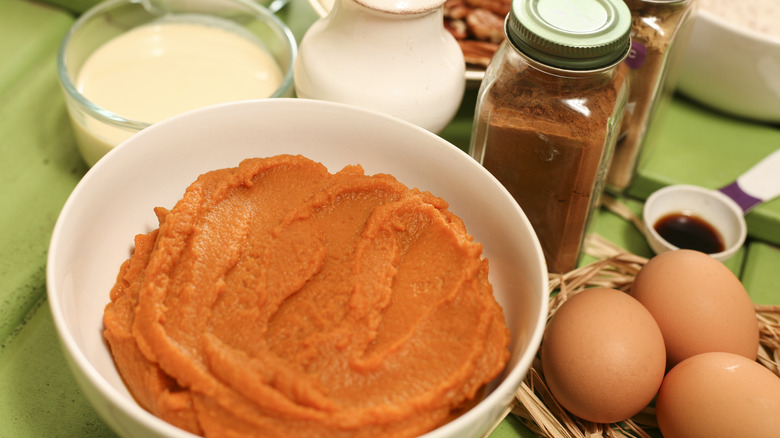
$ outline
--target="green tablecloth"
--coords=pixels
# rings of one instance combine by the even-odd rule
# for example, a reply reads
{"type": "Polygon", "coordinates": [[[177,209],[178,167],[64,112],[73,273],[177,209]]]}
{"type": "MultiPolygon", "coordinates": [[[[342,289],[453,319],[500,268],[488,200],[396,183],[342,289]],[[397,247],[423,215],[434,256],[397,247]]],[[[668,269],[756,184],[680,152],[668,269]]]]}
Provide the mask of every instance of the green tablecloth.
{"type": "MultiPolygon", "coordinates": [[[[0,0],[0,151],[0,292],[0,437],[108,437],[114,435],[84,399],[65,364],[45,297],[45,259],[52,228],[65,200],[87,169],[77,152],[56,76],[56,53],[60,42],[77,15],[97,1],[93,0],[51,0],[43,4],[21,0],[0,0]]],[[[658,129],[658,143],[623,201],[638,213],[642,199],[659,186],[681,182],[717,187],[729,182],[770,150],[780,147],[780,128],[732,119],[706,110],[681,98],[676,98],[658,129]]],[[[754,301],[766,304],[780,304],[780,248],[780,203],[772,201],[747,216],[752,239],[728,267],[740,275],[754,301]]],[[[591,229],[631,252],[648,256],[650,250],[641,235],[630,223],[603,209],[595,217],[591,229]]],[[[460,114],[441,135],[463,149],[468,144],[475,91],[467,92],[460,114]]],[[[304,0],[293,0],[280,14],[289,24],[299,39],[316,16],[304,0]]],[[[494,431],[493,437],[505,438],[533,436],[521,424],[509,417],[494,431]]]]}

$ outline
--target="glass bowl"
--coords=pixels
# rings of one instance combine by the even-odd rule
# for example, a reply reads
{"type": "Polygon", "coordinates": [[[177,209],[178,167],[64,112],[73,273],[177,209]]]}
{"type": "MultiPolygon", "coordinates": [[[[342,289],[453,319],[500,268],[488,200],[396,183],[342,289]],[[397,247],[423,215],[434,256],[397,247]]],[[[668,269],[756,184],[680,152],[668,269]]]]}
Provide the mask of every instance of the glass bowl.
{"type": "Polygon", "coordinates": [[[269,10],[250,0],[189,1],[185,0],[106,0],[87,11],[76,21],[63,40],[58,55],[58,73],[79,152],[90,167],[116,145],[153,123],[184,111],[225,101],[292,96],[293,92],[293,69],[298,46],[290,29],[269,10]],[[257,75],[262,61],[275,76],[276,88],[271,92],[245,92],[255,85],[245,72],[250,66],[257,75]],[[189,29],[189,33],[170,34],[173,25],[179,26],[177,32],[189,29]],[[85,85],[90,86],[91,98],[85,96],[85,85]],[[196,60],[202,63],[198,68],[189,68],[196,60]],[[238,88],[235,73],[240,80],[244,88],[238,88]],[[123,95],[114,95],[118,90],[126,90],[123,95]],[[142,63],[147,70],[137,68],[142,63]],[[251,60],[254,65],[242,64],[251,60]],[[169,65],[161,65],[167,58],[169,65]],[[118,45],[123,39],[125,46],[118,45]]]}

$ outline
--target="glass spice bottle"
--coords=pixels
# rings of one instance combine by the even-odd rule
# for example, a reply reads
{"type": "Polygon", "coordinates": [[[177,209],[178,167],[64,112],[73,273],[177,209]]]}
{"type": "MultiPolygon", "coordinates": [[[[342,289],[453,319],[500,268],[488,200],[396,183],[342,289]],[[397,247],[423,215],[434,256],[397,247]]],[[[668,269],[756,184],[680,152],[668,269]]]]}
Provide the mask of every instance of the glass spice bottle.
{"type": "Polygon", "coordinates": [[[647,137],[650,127],[672,98],[680,65],[692,31],[696,0],[624,0],[632,14],[631,49],[625,62],[629,69],[629,96],[621,131],[607,177],[606,189],[614,193],[622,193],[633,181],[641,157],[651,154],[652,140],[647,137]]]}
{"type": "Polygon", "coordinates": [[[626,104],[628,89],[624,60],[630,46],[631,13],[622,0],[514,0],[505,25],[506,38],[487,69],[479,91],[469,152],[507,188],[527,215],[539,238],[550,272],[566,272],[577,266],[590,216],[601,191],[626,104]]]}

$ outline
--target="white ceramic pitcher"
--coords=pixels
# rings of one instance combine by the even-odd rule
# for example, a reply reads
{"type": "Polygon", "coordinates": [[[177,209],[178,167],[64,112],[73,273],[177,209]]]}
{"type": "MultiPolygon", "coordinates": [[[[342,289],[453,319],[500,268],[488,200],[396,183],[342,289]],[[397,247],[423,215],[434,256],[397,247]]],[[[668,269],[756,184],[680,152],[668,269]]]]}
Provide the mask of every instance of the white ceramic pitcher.
{"type": "Polygon", "coordinates": [[[462,100],[465,87],[465,63],[462,52],[456,41],[443,25],[443,0],[337,0],[330,13],[313,24],[301,40],[294,74],[297,97],[324,100],[350,104],[386,113],[408,121],[435,133],[440,132],[453,118],[462,100]]]}

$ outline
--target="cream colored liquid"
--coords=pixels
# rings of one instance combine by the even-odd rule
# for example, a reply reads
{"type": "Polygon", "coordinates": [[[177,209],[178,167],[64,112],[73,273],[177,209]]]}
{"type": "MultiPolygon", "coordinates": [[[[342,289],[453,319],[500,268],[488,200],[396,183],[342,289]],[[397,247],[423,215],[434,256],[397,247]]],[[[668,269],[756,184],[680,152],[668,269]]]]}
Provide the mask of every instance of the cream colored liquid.
{"type": "MultiPolygon", "coordinates": [[[[78,76],[76,86],[86,98],[101,107],[127,118],[151,124],[187,111],[218,103],[268,97],[273,94],[283,80],[283,73],[273,57],[260,45],[236,33],[222,28],[198,23],[178,22],[163,22],[134,29],[111,40],[99,48],[87,59],[78,76]]],[[[109,149],[129,137],[132,133],[88,117],[76,129],[82,153],[91,165],[109,149]]]]}

